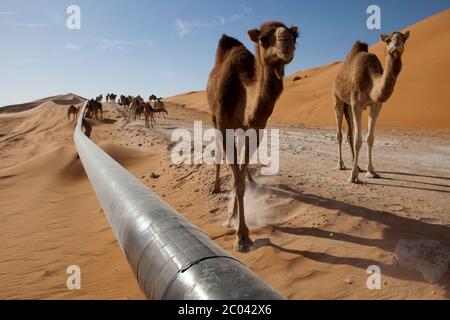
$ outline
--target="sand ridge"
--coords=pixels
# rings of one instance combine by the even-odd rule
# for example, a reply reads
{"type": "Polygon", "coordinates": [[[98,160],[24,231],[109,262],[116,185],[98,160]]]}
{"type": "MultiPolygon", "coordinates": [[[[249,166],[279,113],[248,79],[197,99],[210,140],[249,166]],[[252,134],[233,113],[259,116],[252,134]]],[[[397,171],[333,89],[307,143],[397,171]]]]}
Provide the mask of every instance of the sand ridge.
{"type": "MultiPolygon", "coordinates": [[[[404,29],[411,31],[411,37],[407,42],[405,52],[403,56],[403,69],[398,80],[392,97],[384,105],[376,127],[392,128],[449,129],[450,119],[450,111],[448,107],[450,100],[450,80],[446,70],[450,70],[450,32],[449,34],[450,8],[404,29]]],[[[297,72],[285,78],[284,84],[285,88],[275,107],[274,112],[270,120],[274,123],[299,124],[321,126],[335,126],[335,120],[331,97],[331,89],[333,80],[340,66],[340,62],[334,62],[325,66],[297,72]]],[[[209,112],[205,91],[197,91],[175,96],[165,99],[171,102],[201,111],[209,112]]],[[[369,52],[375,53],[384,64],[384,45],[380,42],[369,48],[369,52]]],[[[354,43],[347,43],[348,52],[354,43]]]]}

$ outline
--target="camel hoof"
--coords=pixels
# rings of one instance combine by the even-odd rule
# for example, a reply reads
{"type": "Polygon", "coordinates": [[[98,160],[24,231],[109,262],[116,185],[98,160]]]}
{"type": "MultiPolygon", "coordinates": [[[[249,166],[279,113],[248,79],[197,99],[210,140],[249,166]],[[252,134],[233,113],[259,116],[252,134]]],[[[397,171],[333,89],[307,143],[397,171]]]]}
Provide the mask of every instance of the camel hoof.
{"type": "Polygon", "coordinates": [[[352,177],[349,179],[349,183],[357,184],[361,184],[363,182],[357,177],[352,177]]]}
{"type": "Polygon", "coordinates": [[[381,177],[378,173],[374,172],[367,172],[366,176],[368,177],[366,178],[378,179],[382,178],[381,177]]]}
{"type": "Polygon", "coordinates": [[[246,237],[238,237],[234,245],[234,249],[239,252],[244,253],[250,252],[253,248],[254,243],[253,242],[248,236],[246,237]]]}
{"type": "Polygon", "coordinates": [[[346,168],[344,164],[342,163],[343,164],[338,164],[338,165],[337,169],[340,170],[346,170],[346,168]]]}

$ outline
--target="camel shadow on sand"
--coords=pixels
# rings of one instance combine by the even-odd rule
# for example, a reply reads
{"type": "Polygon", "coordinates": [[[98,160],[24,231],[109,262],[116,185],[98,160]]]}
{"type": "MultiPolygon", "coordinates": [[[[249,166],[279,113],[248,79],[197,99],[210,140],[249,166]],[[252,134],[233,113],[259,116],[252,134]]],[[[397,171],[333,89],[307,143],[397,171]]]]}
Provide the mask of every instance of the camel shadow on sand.
{"type": "MultiPolygon", "coordinates": [[[[369,239],[342,233],[334,232],[330,238],[330,232],[316,228],[300,227],[272,226],[272,231],[301,236],[310,236],[337,241],[343,241],[371,247],[376,247],[393,253],[398,242],[403,239],[437,239],[445,248],[450,248],[450,227],[428,223],[405,217],[398,216],[390,212],[376,210],[316,195],[306,194],[283,184],[279,185],[267,185],[258,186],[263,192],[269,192],[281,198],[290,198],[314,206],[331,210],[337,210],[345,214],[366,219],[380,224],[386,227],[382,239],[369,239]]],[[[255,249],[269,246],[281,251],[292,254],[300,255],[319,262],[338,265],[344,264],[366,270],[369,265],[379,265],[383,274],[403,280],[426,282],[418,272],[406,270],[395,265],[387,265],[374,260],[354,257],[341,257],[319,252],[311,252],[287,248],[273,243],[268,239],[256,239],[255,244],[255,249]]],[[[448,283],[450,279],[449,271],[440,283],[448,283]]],[[[450,297],[450,293],[446,287],[446,297],[450,297]]]]}
{"type": "Polygon", "coordinates": [[[432,179],[438,179],[446,181],[450,179],[450,178],[446,177],[442,177],[425,175],[414,174],[399,172],[380,172],[382,175],[380,179],[376,179],[377,182],[365,182],[365,184],[370,185],[382,186],[387,187],[408,189],[415,190],[434,192],[450,194],[450,183],[446,184],[406,179],[402,178],[402,176],[414,177],[432,179]],[[402,185],[395,184],[398,182],[404,184],[402,185]],[[393,183],[384,183],[388,181],[393,183]]]}

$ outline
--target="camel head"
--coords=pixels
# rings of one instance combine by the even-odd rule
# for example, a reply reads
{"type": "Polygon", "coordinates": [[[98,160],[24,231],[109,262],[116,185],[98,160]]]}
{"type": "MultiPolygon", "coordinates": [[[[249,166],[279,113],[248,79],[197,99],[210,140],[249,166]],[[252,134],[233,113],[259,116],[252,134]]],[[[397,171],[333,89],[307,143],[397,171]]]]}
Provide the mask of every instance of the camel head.
{"type": "Polygon", "coordinates": [[[399,32],[393,32],[388,35],[382,34],[380,35],[380,39],[384,42],[386,43],[385,52],[388,55],[390,55],[396,58],[401,58],[402,55],[404,51],[404,46],[406,41],[409,37],[411,32],[407,31],[405,33],[399,32]]]}
{"type": "Polygon", "coordinates": [[[296,40],[298,37],[298,29],[295,25],[290,28],[286,27],[283,23],[275,21],[265,22],[259,29],[252,29],[248,31],[249,39],[256,44],[257,52],[260,56],[261,60],[268,66],[274,68],[278,78],[284,77],[284,66],[293,60],[296,47],[296,40]]]}

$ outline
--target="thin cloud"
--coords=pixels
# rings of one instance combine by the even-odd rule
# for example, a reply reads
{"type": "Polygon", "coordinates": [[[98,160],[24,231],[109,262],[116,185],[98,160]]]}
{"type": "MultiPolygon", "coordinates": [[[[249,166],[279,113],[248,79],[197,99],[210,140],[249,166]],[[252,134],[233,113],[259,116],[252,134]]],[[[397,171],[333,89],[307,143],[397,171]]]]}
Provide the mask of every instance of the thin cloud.
{"type": "Polygon", "coordinates": [[[81,49],[80,47],[72,43],[68,43],[67,45],[66,43],[65,49],[69,50],[73,50],[78,51],[81,49]]]}
{"type": "Polygon", "coordinates": [[[0,16],[7,16],[16,15],[19,13],[15,12],[12,12],[0,11],[0,16]]]}
{"type": "Polygon", "coordinates": [[[239,13],[236,13],[230,16],[226,17],[219,15],[217,18],[208,20],[197,19],[191,20],[187,20],[179,18],[177,19],[175,24],[177,32],[180,37],[184,37],[188,35],[194,31],[200,29],[207,29],[225,25],[231,23],[238,21],[244,18],[245,14],[248,14],[252,12],[251,8],[245,5],[239,5],[238,8],[243,12],[239,13]]]}
{"type": "Polygon", "coordinates": [[[253,11],[253,9],[247,5],[243,4],[239,4],[238,7],[240,9],[244,12],[247,13],[252,13],[253,11]]]}
{"type": "Polygon", "coordinates": [[[112,50],[116,49],[118,50],[122,50],[127,47],[131,47],[137,45],[133,42],[129,41],[116,40],[112,40],[105,38],[101,38],[99,41],[99,45],[101,49],[108,50],[112,50]]]}

